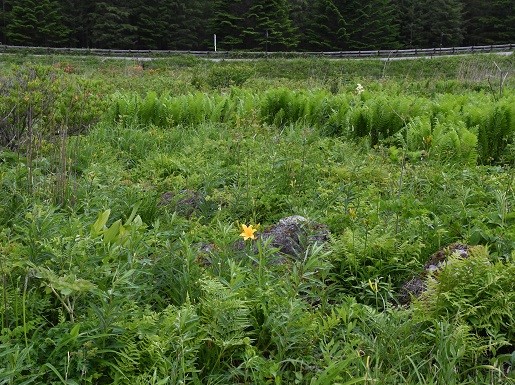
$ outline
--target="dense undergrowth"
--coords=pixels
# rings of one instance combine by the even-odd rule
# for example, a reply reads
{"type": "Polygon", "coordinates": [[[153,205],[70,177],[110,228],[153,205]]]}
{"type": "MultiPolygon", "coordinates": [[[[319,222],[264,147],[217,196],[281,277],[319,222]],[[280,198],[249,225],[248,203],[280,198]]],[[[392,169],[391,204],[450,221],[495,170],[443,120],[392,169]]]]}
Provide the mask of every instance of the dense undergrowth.
{"type": "Polygon", "coordinates": [[[0,80],[1,117],[0,188],[0,384],[391,384],[508,384],[514,382],[515,244],[514,178],[515,100],[510,59],[454,59],[452,70],[485,75],[477,78],[460,78],[456,71],[444,76],[433,71],[442,62],[424,60],[398,64],[426,75],[417,81],[386,76],[395,64],[347,64],[359,71],[346,78],[344,65],[328,61],[261,61],[254,63],[206,63],[182,59],[169,66],[87,63],[7,64],[0,80]],[[327,226],[331,233],[328,243],[310,245],[304,253],[274,264],[277,252],[260,239],[239,242],[240,223],[258,226],[258,234],[288,215],[300,215],[327,226]],[[456,241],[471,246],[467,260],[453,255],[439,273],[429,277],[427,291],[409,306],[399,305],[399,291],[404,282],[420,274],[430,255],[456,241]]]}

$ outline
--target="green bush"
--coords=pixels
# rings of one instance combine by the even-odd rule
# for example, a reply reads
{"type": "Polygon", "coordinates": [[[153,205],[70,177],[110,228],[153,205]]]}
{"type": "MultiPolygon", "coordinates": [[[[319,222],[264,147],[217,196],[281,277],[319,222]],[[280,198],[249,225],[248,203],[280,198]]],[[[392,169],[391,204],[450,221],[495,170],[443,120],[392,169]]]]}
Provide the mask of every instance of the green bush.
{"type": "Polygon", "coordinates": [[[226,67],[220,66],[222,67],[213,67],[208,73],[206,78],[206,82],[209,87],[213,89],[217,89],[234,87],[238,87],[242,86],[251,75],[251,74],[247,69],[243,68],[233,67],[235,66],[226,67]]]}
{"type": "Polygon", "coordinates": [[[478,147],[479,159],[482,164],[491,164],[499,161],[508,145],[514,142],[515,130],[515,99],[511,98],[507,98],[507,100],[502,100],[494,104],[478,106],[468,112],[467,119],[467,125],[470,127],[476,127],[478,139],[478,147]]]}
{"type": "Polygon", "coordinates": [[[443,163],[447,162],[461,164],[476,164],[478,155],[477,144],[477,137],[475,133],[468,130],[463,122],[451,123],[442,123],[438,120],[430,121],[430,118],[426,116],[421,118],[417,117],[407,125],[406,140],[407,149],[410,151],[418,152],[422,156],[437,160],[443,163]]]}
{"type": "Polygon", "coordinates": [[[515,282],[513,278],[515,271],[515,264],[511,262],[491,262],[486,248],[482,246],[476,246],[470,249],[468,259],[457,255],[451,256],[443,267],[428,280],[428,289],[415,304],[416,315],[423,318],[442,319],[448,322],[467,325],[475,333],[483,339],[483,343],[495,354],[496,350],[505,346],[514,349],[515,333],[513,326],[515,322],[515,282]]]}
{"type": "Polygon", "coordinates": [[[74,76],[56,68],[42,65],[21,65],[0,78],[0,146],[6,146],[12,148],[17,148],[29,145],[37,138],[51,139],[63,132],[72,133],[83,132],[103,116],[104,102],[98,92],[99,88],[99,82],[80,79],[75,79],[74,76]]]}

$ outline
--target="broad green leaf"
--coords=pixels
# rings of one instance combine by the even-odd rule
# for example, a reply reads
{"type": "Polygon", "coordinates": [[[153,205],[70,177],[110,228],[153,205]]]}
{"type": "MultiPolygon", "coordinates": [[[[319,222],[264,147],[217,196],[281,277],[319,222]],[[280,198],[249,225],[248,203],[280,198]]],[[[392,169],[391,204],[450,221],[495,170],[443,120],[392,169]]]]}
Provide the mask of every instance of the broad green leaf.
{"type": "Polygon", "coordinates": [[[125,224],[126,225],[130,224],[136,216],[137,211],[139,208],[141,204],[141,200],[134,205],[130,216],[127,220],[125,224]]]}
{"type": "Polygon", "coordinates": [[[71,330],[70,332],[70,336],[72,339],[76,339],[78,337],[80,329],[80,324],[76,324],[71,330]]]}
{"type": "Polygon", "coordinates": [[[143,222],[140,216],[138,214],[134,219],[132,223],[137,226],[137,228],[141,227],[143,226],[143,222]]]}
{"type": "Polygon", "coordinates": [[[96,221],[92,226],[91,231],[91,235],[92,237],[96,237],[100,235],[103,231],[106,224],[109,218],[110,214],[110,209],[108,209],[103,212],[99,213],[98,217],[96,221]]]}
{"type": "Polygon", "coordinates": [[[104,231],[104,240],[103,238],[104,243],[112,243],[116,241],[120,232],[121,220],[118,220],[112,224],[108,229],[104,231]]]}
{"type": "Polygon", "coordinates": [[[129,231],[124,225],[120,225],[119,227],[119,231],[118,235],[116,239],[116,243],[120,245],[123,245],[130,234],[129,235],[129,231]]]}
{"type": "Polygon", "coordinates": [[[62,287],[60,290],[61,294],[65,296],[67,296],[73,293],[73,292],[72,288],[68,287],[62,287]]]}

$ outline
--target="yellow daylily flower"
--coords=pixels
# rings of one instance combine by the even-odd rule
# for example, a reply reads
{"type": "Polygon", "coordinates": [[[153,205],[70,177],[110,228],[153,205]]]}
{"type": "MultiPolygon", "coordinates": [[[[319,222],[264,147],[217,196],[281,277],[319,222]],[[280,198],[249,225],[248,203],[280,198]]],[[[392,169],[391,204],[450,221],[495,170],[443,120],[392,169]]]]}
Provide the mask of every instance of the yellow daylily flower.
{"type": "Polygon", "coordinates": [[[252,225],[247,226],[244,224],[241,225],[242,229],[242,233],[240,235],[245,241],[249,239],[253,239],[252,240],[256,239],[256,237],[254,233],[258,230],[252,227],[254,226],[252,225]]]}
{"type": "Polygon", "coordinates": [[[376,280],[375,279],[373,283],[369,278],[368,284],[369,282],[369,286],[374,293],[378,293],[378,281],[376,280]]]}

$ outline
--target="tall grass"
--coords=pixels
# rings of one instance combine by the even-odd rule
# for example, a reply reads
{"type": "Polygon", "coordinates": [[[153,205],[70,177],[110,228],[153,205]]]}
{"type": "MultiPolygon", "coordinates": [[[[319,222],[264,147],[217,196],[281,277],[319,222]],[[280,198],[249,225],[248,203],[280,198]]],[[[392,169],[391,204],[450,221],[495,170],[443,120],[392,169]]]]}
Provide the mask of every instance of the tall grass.
{"type": "MultiPolygon", "coordinates": [[[[128,63],[110,65],[111,77],[122,71],[129,79],[113,79],[111,84],[125,84],[116,93],[100,86],[97,96],[108,106],[98,110],[99,123],[75,135],[70,132],[54,141],[44,129],[30,161],[23,146],[0,151],[0,383],[97,384],[373,384],[508,384],[513,382],[513,258],[515,251],[513,170],[506,160],[513,157],[513,92],[507,87],[501,97],[462,81],[406,84],[359,79],[365,91],[357,91],[354,77],[328,89],[342,62],[292,61],[294,73],[283,72],[282,85],[254,91],[264,83],[256,77],[268,68],[271,76],[281,76],[279,68],[288,62],[238,63],[253,70],[240,72],[240,88],[226,88],[224,71],[211,73],[214,89],[200,78],[199,87],[178,90],[153,87],[170,81],[168,72],[212,67],[213,63],[189,61],[153,65],[141,72],[131,71],[128,63]],[[307,244],[300,256],[284,255],[262,238],[244,242],[239,236],[241,224],[254,224],[260,235],[284,217],[299,214],[330,231],[327,241],[307,244]],[[473,246],[468,260],[453,255],[437,274],[422,273],[428,258],[444,246],[457,241],[473,246]],[[428,290],[408,307],[398,304],[399,291],[407,279],[426,276],[428,290]],[[56,190],[65,188],[71,199],[58,200],[56,190]],[[321,68],[334,71],[333,78],[317,73],[321,68]],[[28,166],[31,170],[32,191],[27,190],[28,166]],[[67,187],[54,182],[65,173],[67,187]],[[147,81],[148,93],[139,87],[147,81]]],[[[419,71],[433,71],[432,62],[401,65],[419,71]]],[[[176,84],[192,81],[183,72],[176,84]]],[[[24,102],[0,94],[18,106],[24,102]]],[[[388,75],[393,63],[380,70],[388,75]]]]}
{"type": "Polygon", "coordinates": [[[474,162],[477,156],[480,163],[494,163],[502,160],[505,155],[504,151],[513,140],[515,132],[514,119],[514,96],[508,93],[502,99],[498,100],[482,93],[469,93],[455,98],[447,94],[432,98],[400,94],[393,97],[384,91],[366,91],[361,95],[345,94],[332,95],[326,91],[294,91],[284,88],[277,88],[258,95],[237,88],[224,95],[197,93],[175,96],[168,94],[158,96],[154,91],[143,97],[133,94],[115,95],[106,117],[107,122],[119,122],[126,126],[189,127],[205,123],[239,124],[243,122],[270,125],[281,129],[288,126],[316,128],[325,134],[338,135],[351,139],[367,138],[371,146],[382,144],[393,144],[414,151],[425,151],[425,154],[451,160],[474,162]]]}

